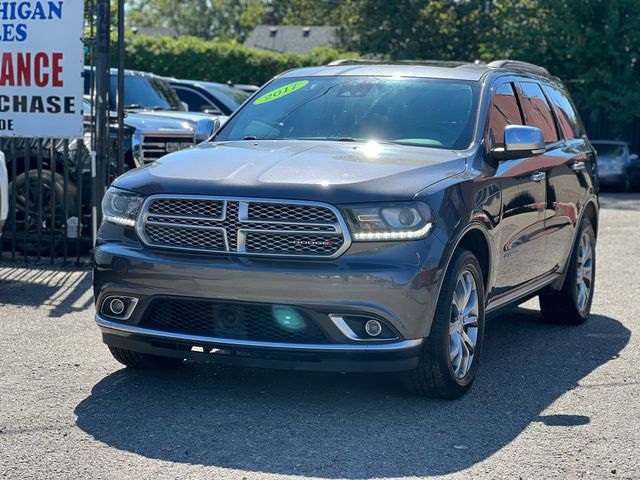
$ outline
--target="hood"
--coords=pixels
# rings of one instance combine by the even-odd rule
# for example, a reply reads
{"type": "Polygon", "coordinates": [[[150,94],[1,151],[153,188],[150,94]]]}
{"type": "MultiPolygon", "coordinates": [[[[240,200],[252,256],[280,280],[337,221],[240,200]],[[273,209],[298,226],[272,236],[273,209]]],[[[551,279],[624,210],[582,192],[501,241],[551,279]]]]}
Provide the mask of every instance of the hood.
{"type": "Polygon", "coordinates": [[[187,120],[164,115],[156,115],[155,112],[149,114],[140,112],[127,112],[125,119],[125,124],[129,126],[145,132],[151,131],[158,132],[178,133],[193,134],[195,130],[195,124],[187,120]]]}
{"type": "MultiPolygon", "coordinates": [[[[213,135],[215,128],[214,119],[217,117],[210,115],[190,112],[166,111],[138,111],[134,112],[128,112],[125,121],[126,125],[134,128],[144,133],[152,132],[158,134],[179,134],[193,136],[197,142],[201,142],[207,139],[213,135]]],[[[221,124],[228,119],[228,117],[220,116],[221,124]]]]}
{"type": "Polygon", "coordinates": [[[357,143],[279,140],[210,143],[166,156],[154,164],[130,172],[116,180],[115,186],[145,194],[165,193],[180,194],[201,194],[324,201],[331,203],[339,203],[410,200],[420,191],[438,181],[465,171],[465,158],[451,150],[372,143],[357,143]]]}

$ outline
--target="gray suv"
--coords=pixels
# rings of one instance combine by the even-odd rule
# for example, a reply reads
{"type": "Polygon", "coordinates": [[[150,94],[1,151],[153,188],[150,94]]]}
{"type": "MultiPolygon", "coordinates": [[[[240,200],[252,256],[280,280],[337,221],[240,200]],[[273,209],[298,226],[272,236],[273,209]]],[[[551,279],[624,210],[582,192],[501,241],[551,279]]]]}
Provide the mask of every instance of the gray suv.
{"type": "Polygon", "coordinates": [[[413,391],[433,397],[455,398],[470,389],[481,359],[485,317],[538,295],[545,320],[579,325],[589,316],[594,289],[598,203],[594,152],[563,84],[542,68],[521,62],[499,61],[484,65],[389,65],[341,61],[327,66],[293,70],[278,76],[248,100],[210,140],[196,148],[176,153],[118,178],[103,200],[104,220],[95,252],[94,284],[98,326],[115,359],[133,368],[172,368],[189,359],[258,367],[340,371],[395,372],[413,391]]]}

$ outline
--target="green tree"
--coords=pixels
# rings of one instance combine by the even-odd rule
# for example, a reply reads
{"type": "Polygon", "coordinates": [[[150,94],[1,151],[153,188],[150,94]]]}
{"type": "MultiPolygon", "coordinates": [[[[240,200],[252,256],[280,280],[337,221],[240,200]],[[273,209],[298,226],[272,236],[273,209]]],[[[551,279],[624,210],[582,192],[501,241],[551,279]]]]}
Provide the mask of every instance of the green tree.
{"type": "Polygon", "coordinates": [[[348,5],[343,11],[343,36],[348,48],[375,55],[384,55],[394,59],[476,60],[478,54],[481,38],[480,32],[490,24],[490,16],[486,11],[486,2],[479,0],[440,0],[436,1],[422,0],[348,0],[348,5]]]}
{"type": "Polygon", "coordinates": [[[348,3],[341,0],[326,0],[322,1],[314,0],[300,0],[274,1],[272,0],[268,2],[272,5],[277,23],[288,25],[326,25],[337,26],[341,25],[348,10],[348,3]]]}
{"type": "Polygon", "coordinates": [[[613,123],[622,126],[640,115],[640,0],[529,0],[524,2],[512,0],[494,0],[493,26],[484,36],[481,55],[485,60],[508,57],[532,62],[544,66],[567,83],[580,108],[604,116],[613,123]]]}
{"type": "Polygon", "coordinates": [[[214,38],[243,40],[256,25],[261,22],[266,6],[262,0],[182,0],[178,3],[174,0],[129,0],[127,14],[129,27],[162,27],[174,29],[179,35],[195,36],[206,39],[214,38]]]}

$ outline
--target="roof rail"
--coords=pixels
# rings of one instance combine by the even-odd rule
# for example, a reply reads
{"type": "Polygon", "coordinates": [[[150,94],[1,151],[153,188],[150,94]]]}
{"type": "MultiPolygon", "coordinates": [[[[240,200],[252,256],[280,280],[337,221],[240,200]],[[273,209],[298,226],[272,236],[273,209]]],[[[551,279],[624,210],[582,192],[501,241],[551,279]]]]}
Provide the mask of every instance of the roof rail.
{"type": "Polygon", "coordinates": [[[550,75],[549,71],[545,68],[534,64],[522,61],[512,60],[497,60],[490,62],[487,66],[491,68],[510,68],[528,72],[542,74],[546,75],[550,75]]]}
{"type": "Polygon", "coordinates": [[[327,64],[327,66],[361,65],[392,65],[421,66],[444,67],[457,67],[471,65],[474,63],[469,62],[448,61],[430,60],[382,60],[360,59],[338,59],[327,64]]]}

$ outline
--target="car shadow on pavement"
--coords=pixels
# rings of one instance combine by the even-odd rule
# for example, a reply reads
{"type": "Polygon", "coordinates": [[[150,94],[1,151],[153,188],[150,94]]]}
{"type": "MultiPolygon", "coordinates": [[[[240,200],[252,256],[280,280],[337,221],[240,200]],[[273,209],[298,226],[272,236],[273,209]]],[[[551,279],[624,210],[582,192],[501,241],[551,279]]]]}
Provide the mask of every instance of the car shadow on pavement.
{"type": "Polygon", "coordinates": [[[456,401],[427,400],[404,393],[391,376],[351,375],[241,369],[191,364],[175,371],[147,373],[121,369],[101,380],[75,410],[78,426],[96,439],[112,447],[154,459],[284,475],[304,475],[331,478],[359,478],[438,475],[459,471],[483,460],[511,442],[532,422],[542,422],[546,428],[579,428],[591,420],[578,410],[545,416],[544,410],[598,367],[616,360],[631,334],[618,320],[596,314],[584,325],[575,327],[544,324],[537,310],[519,309],[488,322],[480,376],[469,394],[456,401]]]}

